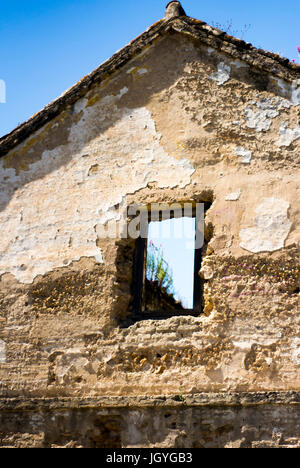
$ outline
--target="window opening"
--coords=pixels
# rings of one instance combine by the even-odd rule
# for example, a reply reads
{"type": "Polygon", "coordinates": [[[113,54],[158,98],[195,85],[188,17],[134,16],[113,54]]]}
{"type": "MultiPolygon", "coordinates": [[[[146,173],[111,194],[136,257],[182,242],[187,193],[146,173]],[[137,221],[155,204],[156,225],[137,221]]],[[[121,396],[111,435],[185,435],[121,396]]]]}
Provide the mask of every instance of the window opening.
{"type": "MultiPolygon", "coordinates": [[[[202,312],[203,304],[203,281],[199,275],[201,266],[204,241],[199,248],[199,229],[204,229],[204,222],[200,225],[194,208],[189,215],[174,216],[164,216],[163,211],[155,216],[149,214],[146,238],[139,237],[136,242],[134,265],[133,290],[133,319],[163,319],[171,316],[190,315],[198,316],[202,312]]],[[[209,204],[203,204],[204,212],[209,208],[209,204]]]]}

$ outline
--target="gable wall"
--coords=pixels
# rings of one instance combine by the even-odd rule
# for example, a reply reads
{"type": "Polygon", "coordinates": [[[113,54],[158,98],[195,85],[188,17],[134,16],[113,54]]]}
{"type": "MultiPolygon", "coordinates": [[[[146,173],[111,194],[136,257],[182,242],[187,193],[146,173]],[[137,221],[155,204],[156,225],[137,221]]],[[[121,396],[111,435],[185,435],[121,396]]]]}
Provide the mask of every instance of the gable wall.
{"type": "Polygon", "coordinates": [[[299,278],[298,254],[299,230],[299,93],[296,82],[288,83],[250,68],[244,63],[175,34],[162,39],[124,67],[120,74],[94,88],[74,105],[0,160],[0,220],[4,235],[0,240],[0,379],[2,396],[32,395],[36,396],[153,395],[210,391],[282,391],[299,389],[299,278]],[[127,315],[131,299],[132,243],[102,238],[104,224],[122,214],[123,204],[184,201],[193,200],[214,201],[207,217],[209,246],[202,270],[205,281],[205,315],[198,318],[174,318],[161,322],[148,321],[121,330],[120,321],[127,315]]]}

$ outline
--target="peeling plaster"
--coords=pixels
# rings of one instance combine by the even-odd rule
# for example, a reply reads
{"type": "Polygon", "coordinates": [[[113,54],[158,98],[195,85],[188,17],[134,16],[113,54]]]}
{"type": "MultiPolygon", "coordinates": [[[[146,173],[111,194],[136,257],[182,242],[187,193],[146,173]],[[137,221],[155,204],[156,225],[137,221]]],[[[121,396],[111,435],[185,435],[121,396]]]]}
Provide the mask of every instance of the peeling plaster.
{"type": "Polygon", "coordinates": [[[237,68],[248,68],[248,64],[245,63],[238,59],[235,59],[237,60],[231,62],[231,65],[236,67],[237,68]]]}
{"type": "Polygon", "coordinates": [[[280,88],[282,92],[287,98],[292,106],[296,106],[300,104],[300,80],[294,80],[292,84],[278,78],[274,78],[280,88]]]}
{"type": "Polygon", "coordinates": [[[273,119],[279,115],[279,111],[285,108],[290,108],[291,103],[284,99],[276,97],[277,98],[265,98],[258,102],[251,103],[256,106],[258,110],[254,110],[249,107],[246,108],[245,113],[246,121],[246,125],[250,128],[256,129],[257,132],[266,131],[270,130],[271,123],[271,119],[273,119]]]}
{"type": "Polygon", "coordinates": [[[281,89],[281,90],[285,96],[287,96],[289,92],[289,84],[283,80],[279,78],[276,77],[275,79],[277,83],[277,84],[281,89]]]}
{"type": "Polygon", "coordinates": [[[244,164],[250,164],[252,157],[252,152],[249,150],[247,150],[242,147],[238,147],[235,149],[235,153],[243,159],[240,161],[244,164]]]}
{"type": "Polygon", "coordinates": [[[281,126],[280,131],[280,138],[277,144],[280,147],[286,146],[286,147],[290,146],[291,143],[299,138],[300,138],[300,127],[295,127],[294,129],[290,129],[286,126],[288,125],[286,122],[281,126]]]}
{"type": "Polygon", "coordinates": [[[68,379],[68,375],[71,371],[76,373],[80,372],[81,374],[85,372],[89,365],[89,360],[83,356],[80,349],[69,349],[61,356],[59,356],[57,364],[56,373],[57,380],[59,384],[64,384],[66,379],[68,379]]]}
{"type": "Polygon", "coordinates": [[[293,106],[295,106],[300,105],[300,80],[296,80],[292,83],[291,92],[291,101],[293,106]]]}
{"type": "Polygon", "coordinates": [[[292,341],[291,347],[292,351],[292,360],[295,364],[300,365],[300,339],[299,337],[295,337],[292,341]]]}
{"type": "Polygon", "coordinates": [[[201,275],[205,280],[209,280],[213,278],[214,274],[214,272],[212,268],[208,265],[203,262],[203,266],[202,266],[200,271],[201,275]]]}
{"type": "Polygon", "coordinates": [[[133,109],[119,109],[117,105],[122,96],[129,91],[124,87],[116,96],[107,96],[90,106],[86,98],[79,100],[74,107],[74,113],[82,113],[81,120],[71,127],[67,144],[43,153],[41,159],[16,176],[14,169],[6,169],[0,160],[0,223],[5,234],[0,241],[0,275],[11,272],[21,283],[31,283],[37,275],[42,275],[56,268],[67,266],[83,257],[94,257],[98,263],[102,262],[101,250],[97,246],[97,225],[105,222],[106,217],[111,218],[111,208],[122,202],[123,198],[145,187],[151,182],[156,182],[159,188],[186,187],[190,182],[194,169],[188,160],[182,159],[178,160],[166,153],[160,143],[161,135],[156,132],[155,125],[150,112],[144,107],[133,109]],[[60,165],[67,153],[73,157],[64,165],[60,165]],[[90,140],[89,136],[93,130],[98,136],[90,140]],[[82,147],[84,141],[88,142],[82,147]]]}
{"type": "Polygon", "coordinates": [[[240,231],[240,237],[242,241],[239,245],[246,250],[255,253],[268,251],[269,253],[283,248],[291,228],[292,223],[289,221],[288,216],[289,203],[282,199],[270,198],[265,198],[256,210],[256,214],[253,227],[247,228],[240,231]]]}
{"type": "Polygon", "coordinates": [[[4,341],[0,339],[0,364],[2,363],[6,363],[6,345],[4,341]]]}
{"type": "Polygon", "coordinates": [[[222,62],[218,64],[218,70],[217,72],[212,74],[209,78],[212,80],[217,81],[218,86],[220,86],[222,85],[230,79],[230,74],[231,68],[223,62],[222,62]]]}
{"type": "Polygon", "coordinates": [[[231,193],[226,196],[225,200],[228,201],[238,201],[240,197],[242,192],[241,191],[241,190],[236,191],[238,192],[231,193]]]}
{"type": "Polygon", "coordinates": [[[147,72],[149,71],[145,68],[131,67],[133,68],[130,68],[127,72],[127,74],[136,74],[141,75],[149,73],[147,72]]]}

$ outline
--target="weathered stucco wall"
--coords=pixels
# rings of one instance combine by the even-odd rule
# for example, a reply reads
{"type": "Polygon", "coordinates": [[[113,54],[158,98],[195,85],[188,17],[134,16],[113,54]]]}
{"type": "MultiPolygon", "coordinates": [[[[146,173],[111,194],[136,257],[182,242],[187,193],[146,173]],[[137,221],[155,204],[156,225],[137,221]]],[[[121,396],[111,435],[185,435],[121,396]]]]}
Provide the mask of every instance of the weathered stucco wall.
{"type": "Polygon", "coordinates": [[[169,395],[178,392],[189,393],[228,391],[276,391],[299,390],[300,339],[299,330],[299,156],[300,138],[299,115],[299,81],[288,82],[178,34],[170,34],[147,48],[112,78],[95,86],[82,98],[0,160],[0,221],[4,235],[0,238],[0,396],[26,396],[169,395]],[[200,317],[174,317],[165,321],[144,321],[125,328],[119,327],[130,313],[133,243],[125,239],[102,239],[103,230],[110,220],[118,219],[124,203],[178,202],[191,200],[214,202],[207,214],[208,246],[201,273],[205,281],[205,313],[200,317]]]}

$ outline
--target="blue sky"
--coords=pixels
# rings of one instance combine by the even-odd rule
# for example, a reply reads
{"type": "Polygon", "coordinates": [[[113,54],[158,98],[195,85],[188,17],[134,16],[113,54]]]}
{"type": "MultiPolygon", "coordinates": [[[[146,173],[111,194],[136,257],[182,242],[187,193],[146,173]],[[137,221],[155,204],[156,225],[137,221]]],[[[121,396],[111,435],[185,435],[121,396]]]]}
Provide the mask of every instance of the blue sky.
{"type": "MultiPolygon", "coordinates": [[[[33,0],[8,2],[1,0],[0,30],[1,52],[0,81],[4,80],[6,84],[6,104],[0,102],[0,136],[6,134],[58,96],[152,24],[163,17],[167,0],[154,0],[143,2],[132,0],[107,2],[102,0],[77,0],[51,1],[33,0]]],[[[207,22],[226,26],[230,21],[240,37],[245,25],[250,25],[243,38],[257,46],[279,53],[291,59],[297,59],[296,47],[300,44],[299,29],[300,3],[294,0],[280,1],[261,1],[243,2],[235,0],[212,0],[208,2],[197,0],[183,0],[182,3],[188,15],[207,22]]]]}
{"type": "Polygon", "coordinates": [[[184,217],[176,219],[166,220],[159,222],[153,222],[149,223],[148,244],[152,241],[157,247],[162,249],[164,259],[168,264],[172,273],[172,277],[174,282],[174,296],[177,300],[181,300],[184,307],[189,309],[193,309],[193,296],[195,245],[195,218],[184,217]]]}

